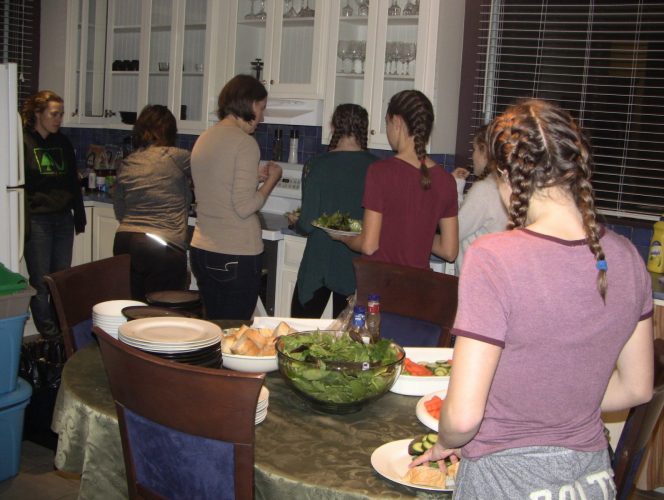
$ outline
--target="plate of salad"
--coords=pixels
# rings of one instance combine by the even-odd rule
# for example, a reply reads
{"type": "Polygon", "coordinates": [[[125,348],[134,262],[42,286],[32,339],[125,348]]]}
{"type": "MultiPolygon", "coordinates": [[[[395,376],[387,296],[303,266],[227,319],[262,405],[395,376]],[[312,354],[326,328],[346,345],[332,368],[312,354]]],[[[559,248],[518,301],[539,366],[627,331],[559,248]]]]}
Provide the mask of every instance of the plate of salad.
{"type": "Polygon", "coordinates": [[[448,387],[453,355],[453,348],[437,348],[405,347],[406,358],[404,362],[404,369],[390,390],[395,393],[410,396],[422,396],[448,387]]]}
{"type": "Polygon", "coordinates": [[[330,215],[325,213],[313,221],[312,225],[326,232],[332,236],[353,236],[359,234],[362,230],[362,220],[351,218],[349,214],[337,211],[330,215]]]}

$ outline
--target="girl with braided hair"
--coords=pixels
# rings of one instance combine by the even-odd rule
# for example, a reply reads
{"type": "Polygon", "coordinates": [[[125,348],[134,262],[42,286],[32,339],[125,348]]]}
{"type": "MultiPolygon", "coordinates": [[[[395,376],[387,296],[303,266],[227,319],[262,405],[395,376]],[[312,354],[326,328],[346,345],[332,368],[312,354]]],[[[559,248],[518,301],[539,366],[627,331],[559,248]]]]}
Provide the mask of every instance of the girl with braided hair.
{"type": "Polygon", "coordinates": [[[352,249],[363,253],[368,259],[419,268],[428,269],[431,252],[448,261],[454,261],[458,251],[458,236],[456,183],[451,175],[427,156],[426,147],[433,127],[434,117],[432,104],[423,93],[415,90],[405,90],[394,95],[389,102],[386,115],[388,141],[397,154],[393,157],[378,161],[370,166],[367,175],[363,200],[364,212],[362,232],[357,236],[337,237],[352,249]],[[441,234],[435,234],[438,227],[441,234]]]}
{"type": "Polygon", "coordinates": [[[331,121],[332,134],[328,152],[313,158],[304,166],[302,181],[302,203],[300,216],[295,223],[298,231],[308,236],[298,275],[297,283],[292,298],[291,317],[321,317],[331,294],[333,298],[333,315],[338,316],[346,305],[346,297],[355,291],[355,278],[351,260],[359,255],[340,242],[332,240],[324,231],[315,229],[310,223],[325,213],[330,215],[336,212],[348,213],[351,218],[362,219],[363,211],[361,202],[367,168],[378,158],[367,151],[368,113],[363,107],[355,104],[341,104],[335,109],[331,121]]]}
{"type": "Polygon", "coordinates": [[[440,416],[438,444],[413,464],[449,457],[461,457],[454,498],[562,498],[568,494],[588,499],[614,498],[616,492],[600,412],[621,410],[647,402],[652,397],[653,377],[652,291],[643,259],[629,241],[598,224],[591,185],[592,157],[589,142],[569,114],[552,104],[532,99],[512,107],[492,122],[487,132],[490,161],[494,161],[499,175],[499,188],[509,213],[511,230],[479,237],[468,249],[460,279],[459,304],[453,332],[457,337],[449,390],[440,416]]]}
{"type": "MultiPolygon", "coordinates": [[[[499,194],[497,175],[494,164],[488,161],[488,147],[486,136],[486,125],[478,131],[473,140],[473,173],[477,177],[465,197],[461,197],[458,217],[459,223],[459,251],[455,264],[456,273],[459,274],[463,263],[463,258],[466,251],[473,241],[482,235],[506,230],[507,224],[507,213],[499,194]]],[[[457,172],[465,169],[459,168],[452,172],[457,184],[457,189],[461,186],[461,193],[465,184],[457,172]]]]}

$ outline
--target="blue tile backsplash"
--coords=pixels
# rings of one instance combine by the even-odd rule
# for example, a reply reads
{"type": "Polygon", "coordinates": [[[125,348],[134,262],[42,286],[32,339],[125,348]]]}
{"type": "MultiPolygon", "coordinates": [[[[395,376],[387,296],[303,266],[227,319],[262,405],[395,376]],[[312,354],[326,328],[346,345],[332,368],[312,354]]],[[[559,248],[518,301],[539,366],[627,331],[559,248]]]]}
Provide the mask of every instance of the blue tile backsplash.
{"type": "MultiPolygon", "coordinates": [[[[284,141],[283,155],[285,160],[288,155],[288,139],[291,129],[297,130],[299,134],[298,149],[298,163],[304,163],[314,156],[326,151],[327,146],[322,143],[322,127],[310,126],[294,126],[270,124],[261,124],[256,128],[255,136],[260,148],[262,160],[272,159],[272,142],[275,130],[282,129],[284,141]]],[[[67,128],[63,127],[62,131],[69,137],[76,151],[79,168],[85,168],[85,155],[90,144],[97,144],[101,145],[112,144],[121,145],[124,138],[131,135],[131,130],[126,130],[91,128],[67,128]]],[[[636,247],[646,262],[653,231],[652,227],[645,227],[633,225],[611,223],[606,226],[629,239],[636,247]]],[[[453,154],[441,154],[437,153],[430,155],[433,160],[444,165],[447,171],[451,172],[455,164],[455,158],[453,154]]],[[[198,136],[190,134],[179,134],[176,143],[178,147],[191,150],[198,136]]],[[[381,158],[392,156],[393,152],[382,150],[370,150],[381,158]]]]}

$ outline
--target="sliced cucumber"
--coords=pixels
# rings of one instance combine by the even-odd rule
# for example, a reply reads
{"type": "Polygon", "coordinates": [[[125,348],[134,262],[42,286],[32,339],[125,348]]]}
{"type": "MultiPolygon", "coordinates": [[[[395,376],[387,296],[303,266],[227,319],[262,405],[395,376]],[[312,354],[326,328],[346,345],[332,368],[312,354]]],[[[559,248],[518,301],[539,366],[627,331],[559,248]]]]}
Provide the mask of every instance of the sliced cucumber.
{"type": "Polygon", "coordinates": [[[438,435],[435,433],[429,433],[425,435],[424,439],[432,444],[436,444],[436,443],[438,439],[438,435]]]}

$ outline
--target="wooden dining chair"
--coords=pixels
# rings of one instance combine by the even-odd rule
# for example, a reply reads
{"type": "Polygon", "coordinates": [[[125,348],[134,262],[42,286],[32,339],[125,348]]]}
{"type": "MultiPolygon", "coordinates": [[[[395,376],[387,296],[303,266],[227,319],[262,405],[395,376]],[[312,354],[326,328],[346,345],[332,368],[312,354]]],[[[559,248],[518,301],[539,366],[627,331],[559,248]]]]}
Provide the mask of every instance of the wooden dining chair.
{"type": "Polygon", "coordinates": [[[256,407],[265,374],[236,372],[228,370],[203,368],[164,360],[141,351],[111,337],[98,327],[93,327],[100,344],[102,357],[117,410],[130,499],[145,498],[254,499],[254,452],[256,407]]]}
{"type": "Polygon", "coordinates": [[[403,346],[448,347],[452,346],[452,337],[450,331],[456,315],[458,295],[458,277],[427,270],[358,258],[353,260],[357,290],[357,304],[366,305],[368,294],[380,294],[381,322],[381,336],[391,339],[403,346]]]}
{"type": "Polygon", "coordinates": [[[126,299],[131,299],[130,276],[130,255],[120,255],[76,266],[47,275],[44,278],[49,288],[61,332],[63,336],[66,357],[70,356],[76,351],[93,340],[92,332],[92,309],[95,304],[109,300],[126,299]]]}
{"type": "Polygon", "coordinates": [[[653,398],[649,402],[631,409],[629,413],[617,445],[613,464],[614,480],[617,490],[617,499],[622,500],[635,497],[642,498],[639,491],[635,491],[635,485],[644,454],[650,442],[655,428],[664,421],[664,339],[655,339],[654,343],[655,351],[655,378],[653,398]]]}

